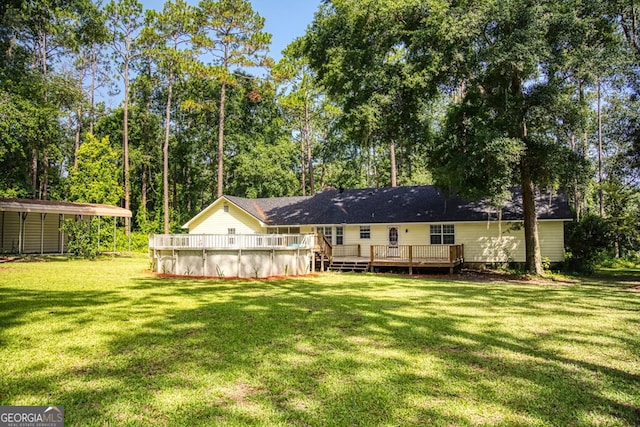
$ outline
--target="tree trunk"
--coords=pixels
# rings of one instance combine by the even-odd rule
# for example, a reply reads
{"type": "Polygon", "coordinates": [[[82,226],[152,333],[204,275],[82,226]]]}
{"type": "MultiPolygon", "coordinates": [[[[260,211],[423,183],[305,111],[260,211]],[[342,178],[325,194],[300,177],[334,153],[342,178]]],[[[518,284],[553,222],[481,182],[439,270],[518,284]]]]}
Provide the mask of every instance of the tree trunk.
{"type": "Polygon", "coordinates": [[[32,149],[31,173],[32,199],[38,199],[38,152],[37,148],[32,149]]]}
{"type": "Polygon", "coordinates": [[[141,188],[141,204],[140,208],[142,212],[143,217],[143,221],[146,222],[147,218],[147,182],[148,178],[147,165],[143,163],[142,167],[141,188]]]}
{"type": "Polygon", "coordinates": [[[539,275],[543,274],[542,262],[541,257],[538,234],[538,227],[535,200],[535,193],[534,184],[525,164],[521,166],[521,178],[522,202],[524,221],[525,247],[526,256],[525,259],[525,267],[527,271],[533,274],[539,275]]]}
{"type": "Polygon", "coordinates": [[[89,131],[92,135],[93,133],[95,118],[95,98],[96,84],[97,66],[97,62],[96,45],[95,42],[91,50],[91,79],[90,96],[91,100],[90,103],[89,126],[89,131]]]}
{"type": "Polygon", "coordinates": [[[397,187],[397,180],[396,161],[395,146],[395,142],[391,140],[390,147],[390,153],[391,183],[391,187],[397,187]]]}
{"type": "Polygon", "coordinates": [[[313,195],[315,194],[315,184],[314,171],[312,157],[311,137],[310,122],[310,118],[309,103],[305,98],[305,136],[307,155],[307,163],[309,171],[310,194],[313,195]]]}
{"type": "Polygon", "coordinates": [[[306,138],[304,135],[304,129],[301,133],[300,144],[301,168],[301,184],[302,196],[306,196],[306,163],[305,156],[306,158],[305,142],[306,138]]]}
{"type": "Polygon", "coordinates": [[[217,155],[218,159],[217,184],[217,197],[222,197],[224,188],[223,183],[224,174],[223,173],[223,166],[224,158],[223,160],[224,148],[224,134],[225,112],[226,90],[226,83],[223,82],[221,88],[219,118],[218,141],[217,155]]]}
{"type": "Polygon", "coordinates": [[[165,135],[163,147],[163,197],[164,219],[164,234],[169,234],[169,202],[168,161],[169,135],[170,133],[171,106],[172,98],[172,86],[173,72],[170,71],[169,76],[168,93],[165,118],[165,135]]]}
{"type": "Polygon", "coordinates": [[[604,218],[604,201],[602,185],[603,177],[602,145],[602,122],[601,99],[601,83],[598,79],[597,88],[597,97],[598,95],[597,104],[598,135],[598,184],[599,208],[600,216],[604,218]]]}
{"type": "MultiPolygon", "coordinates": [[[[574,190],[573,199],[573,203],[576,215],[576,219],[579,223],[581,216],[581,192],[579,186],[578,179],[574,177],[573,182],[574,190]]],[[[573,132],[570,139],[571,148],[573,152],[577,152],[576,138],[573,132]]]]}
{"type": "Polygon", "coordinates": [[[43,161],[42,159],[43,166],[42,180],[42,185],[41,200],[48,200],[48,184],[49,166],[47,149],[45,148],[43,151],[43,161]]]}
{"type": "Polygon", "coordinates": [[[80,102],[77,108],[77,122],[75,135],[74,150],[74,163],[73,168],[77,171],[78,160],[77,156],[79,148],[80,142],[81,131],[82,115],[82,107],[80,102]]]}
{"type": "MultiPolygon", "coordinates": [[[[130,209],[130,183],[129,160],[128,131],[128,121],[129,99],[129,62],[127,57],[124,64],[124,98],[123,121],[123,155],[124,177],[124,209],[130,209]]],[[[129,233],[129,218],[125,218],[125,229],[128,236],[129,233]]]]}

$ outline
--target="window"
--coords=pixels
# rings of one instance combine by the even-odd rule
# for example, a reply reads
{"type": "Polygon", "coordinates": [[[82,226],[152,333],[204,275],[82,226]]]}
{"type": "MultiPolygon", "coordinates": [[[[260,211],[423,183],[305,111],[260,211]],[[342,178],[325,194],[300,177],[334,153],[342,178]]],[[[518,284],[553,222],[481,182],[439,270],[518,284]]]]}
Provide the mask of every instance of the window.
{"type": "Polygon", "coordinates": [[[300,227],[279,227],[277,228],[268,228],[267,233],[270,234],[299,234],[300,232],[300,227]]]}
{"type": "Polygon", "coordinates": [[[234,245],[235,243],[235,239],[236,229],[234,228],[228,228],[228,233],[229,237],[228,242],[229,240],[229,245],[234,245]]]}
{"type": "Polygon", "coordinates": [[[224,205],[223,207],[223,211],[226,213],[230,212],[229,211],[229,207],[228,205],[224,205]]]}
{"type": "Polygon", "coordinates": [[[336,240],[335,244],[338,245],[343,245],[344,243],[344,228],[342,227],[336,227],[335,232],[336,230],[336,240]]]}
{"type": "Polygon", "coordinates": [[[453,224],[447,224],[443,225],[430,225],[430,243],[433,245],[441,245],[439,244],[450,245],[455,244],[455,229],[453,224]]]}
{"type": "Polygon", "coordinates": [[[360,239],[370,239],[371,237],[371,233],[370,226],[360,226],[360,239]]]}

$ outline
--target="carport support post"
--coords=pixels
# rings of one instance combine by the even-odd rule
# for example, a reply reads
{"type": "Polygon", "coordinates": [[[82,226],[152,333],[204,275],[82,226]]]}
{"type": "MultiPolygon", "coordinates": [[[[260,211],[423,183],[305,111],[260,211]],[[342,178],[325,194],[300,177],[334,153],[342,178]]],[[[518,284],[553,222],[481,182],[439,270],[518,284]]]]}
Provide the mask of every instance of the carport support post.
{"type": "Polygon", "coordinates": [[[64,238],[65,240],[64,233],[64,229],[65,219],[64,214],[61,214],[60,219],[60,253],[64,255],[64,238]]]}
{"type": "Polygon", "coordinates": [[[101,218],[102,217],[98,216],[98,228],[97,232],[98,236],[97,241],[97,251],[99,254],[100,250],[100,240],[101,222],[101,218]]]}
{"type": "Polygon", "coordinates": [[[21,254],[23,253],[24,239],[23,232],[24,234],[24,223],[28,214],[25,212],[23,217],[23,212],[19,212],[19,242],[18,253],[21,254]]]}
{"type": "Polygon", "coordinates": [[[117,245],[116,241],[117,235],[117,217],[114,217],[114,235],[113,233],[114,241],[114,247],[113,251],[115,255],[115,253],[117,249],[117,245]]]}
{"type": "Polygon", "coordinates": [[[40,237],[40,252],[42,256],[44,252],[44,222],[46,215],[45,213],[41,213],[41,221],[40,226],[41,224],[40,237]]]}

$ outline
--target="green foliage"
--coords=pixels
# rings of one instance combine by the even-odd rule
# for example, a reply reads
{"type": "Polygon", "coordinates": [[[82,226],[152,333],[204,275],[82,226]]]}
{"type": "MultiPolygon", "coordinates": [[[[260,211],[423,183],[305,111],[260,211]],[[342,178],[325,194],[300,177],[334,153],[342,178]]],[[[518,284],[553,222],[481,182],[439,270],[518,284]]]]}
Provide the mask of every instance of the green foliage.
{"type": "Polygon", "coordinates": [[[88,220],[84,220],[66,219],[63,225],[62,230],[66,235],[68,239],[67,247],[69,253],[77,257],[88,259],[95,259],[99,252],[98,243],[98,236],[97,219],[93,218],[88,220]]]}
{"type": "Polygon", "coordinates": [[[295,150],[290,141],[282,140],[276,145],[271,146],[264,143],[259,143],[250,147],[248,151],[238,154],[233,160],[233,178],[229,186],[229,194],[235,194],[251,198],[290,196],[295,195],[299,187],[299,183],[293,171],[295,150]]]}
{"type": "Polygon", "coordinates": [[[122,199],[123,191],[118,179],[120,172],[118,165],[120,153],[110,145],[108,137],[98,139],[88,133],[85,142],[79,149],[77,154],[78,164],[77,169],[72,170],[69,177],[69,190],[72,200],[80,202],[116,205],[122,199]]]}
{"type": "Polygon", "coordinates": [[[607,253],[611,254],[613,248],[614,234],[610,223],[595,214],[586,215],[579,221],[568,223],[566,227],[565,240],[567,254],[564,269],[568,271],[592,273],[598,260],[605,258],[607,253]]]}

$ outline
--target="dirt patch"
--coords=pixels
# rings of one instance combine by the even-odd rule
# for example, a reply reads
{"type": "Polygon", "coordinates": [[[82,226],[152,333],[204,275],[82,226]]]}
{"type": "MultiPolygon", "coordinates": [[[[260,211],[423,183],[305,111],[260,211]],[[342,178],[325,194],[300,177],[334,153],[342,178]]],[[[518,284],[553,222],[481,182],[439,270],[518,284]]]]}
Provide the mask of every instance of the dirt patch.
{"type": "Polygon", "coordinates": [[[435,274],[421,275],[417,275],[407,276],[417,278],[445,280],[462,280],[472,282],[495,283],[495,282],[519,284],[558,285],[570,285],[579,283],[579,280],[562,277],[544,277],[510,273],[505,271],[493,270],[462,269],[459,274],[447,275],[439,275],[435,274]]]}
{"type": "Polygon", "coordinates": [[[234,276],[225,276],[221,277],[217,276],[204,276],[186,275],[182,275],[163,273],[155,273],[149,270],[145,270],[146,273],[159,278],[178,279],[212,280],[229,281],[265,281],[278,280],[295,279],[315,277],[319,273],[311,273],[303,275],[276,276],[262,277],[258,278],[250,277],[245,278],[234,276]]]}
{"type": "Polygon", "coordinates": [[[45,261],[44,259],[38,256],[0,256],[0,264],[4,263],[19,262],[41,262],[45,261]]]}

